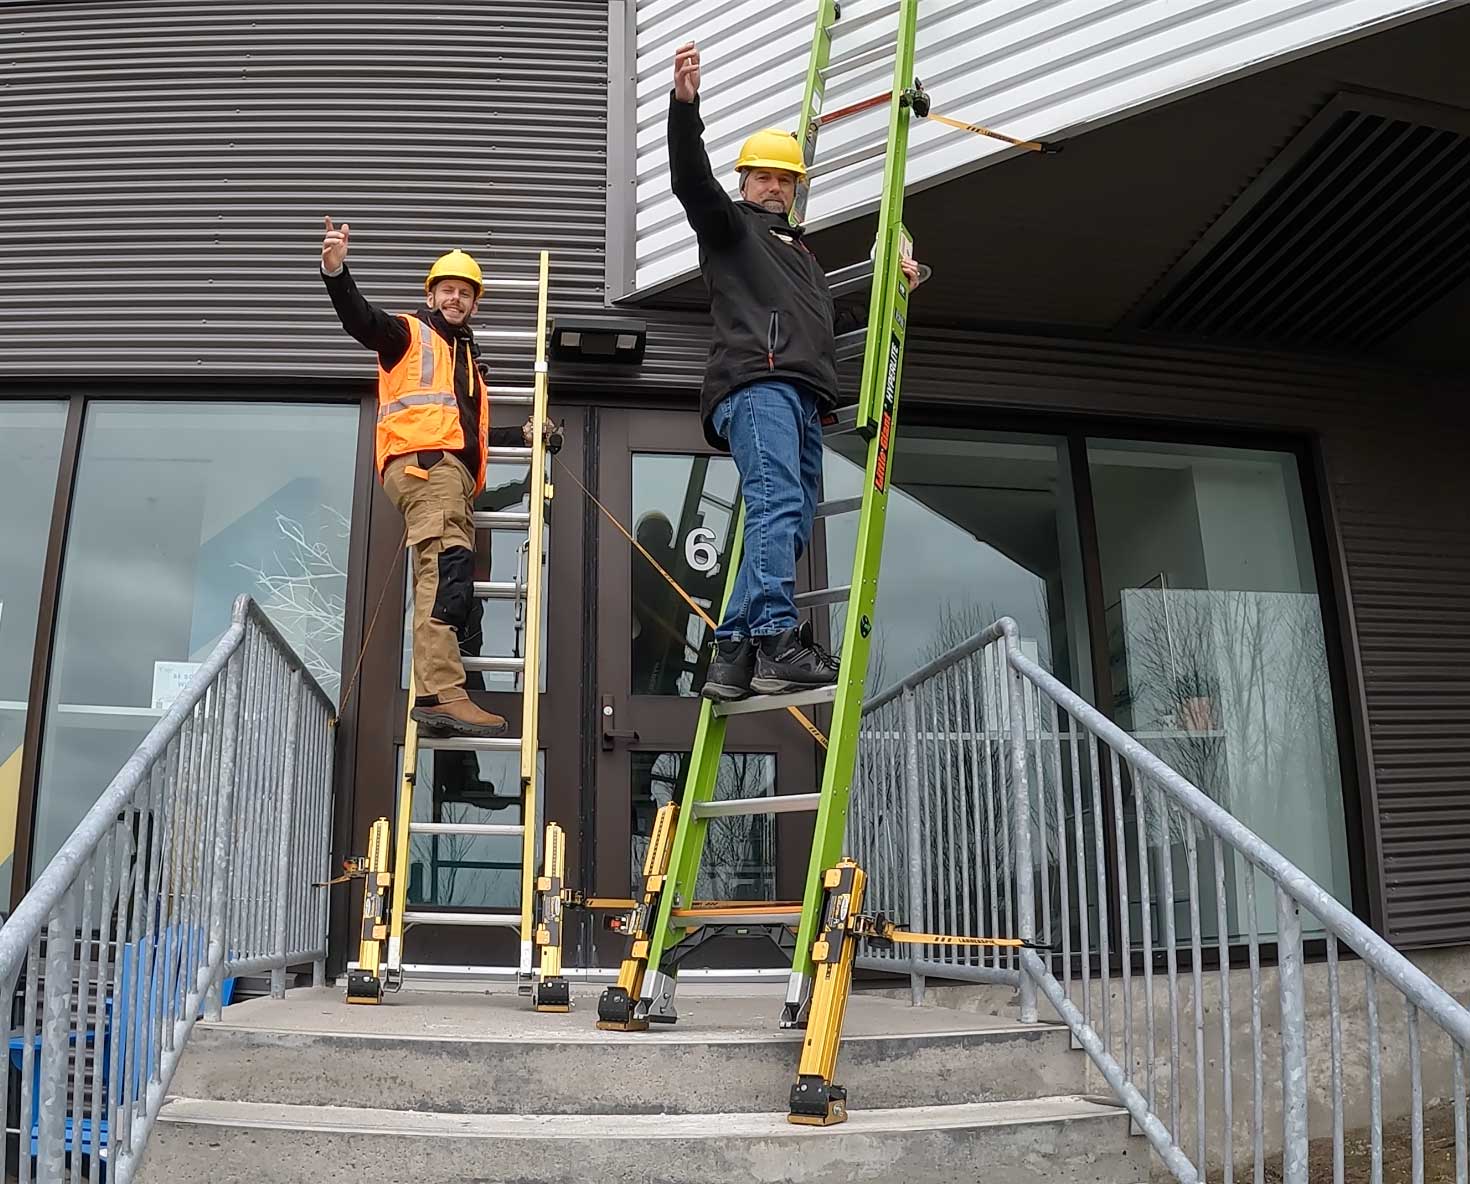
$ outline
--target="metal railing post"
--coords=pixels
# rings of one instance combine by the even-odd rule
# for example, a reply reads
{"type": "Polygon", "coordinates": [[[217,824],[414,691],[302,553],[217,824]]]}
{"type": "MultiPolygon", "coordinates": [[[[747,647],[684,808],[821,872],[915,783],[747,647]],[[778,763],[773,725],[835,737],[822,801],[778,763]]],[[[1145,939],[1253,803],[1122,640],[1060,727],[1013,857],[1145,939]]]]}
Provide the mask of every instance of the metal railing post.
{"type": "MultiPolygon", "coordinates": [[[[69,892],[48,922],[46,933],[44,1000],[41,1027],[42,1040],[38,1095],[33,1101],[37,1119],[36,1184],[62,1184],[66,1166],[65,1125],[72,1000],[73,945],[76,939],[77,902],[75,889],[69,892]]],[[[32,1121],[30,1113],[21,1115],[21,1138],[28,1140],[32,1121]]],[[[29,1028],[23,1034],[28,1042],[31,1038],[29,1028]]]]}
{"type": "MultiPolygon", "coordinates": [[[[906,686],[901,695],[903,738],[902,783],[904,802],[909,914],[911,924],[923,924],[922,843],[919,791],[919,741],[914,691],[906,686]]],[[[910,969],[911,1001],[915,1007],[922,1003],[926,985],[925,975],[920,967],[919,947],[912,947],[910,969]]]]}
{"type": "Polygon", "coordinates": [[[290,823],[293,818],[296,801],[296,783],[298,779],[302,682],[299,670],[291,674],[286,725],[286,742],[279,800],[281,822],[276,860],[275,890],[272,931],[272,953],[278,961],[271,967],[271,993],[273,998],[280,999],[285,997],[288,947],[290,850],[293,833],[290,823]]]}
{"type": "MultiPolygon", "coordinates": [[[[1014,623],[1008,621],[1004,634],[1011,746],[1010,767],[1014,807],[1014,890],[1016,894],[1017,937],[1026,942],[1035,941],[1035,906],[1032,876],[1030,806],[1022,684],[1021,676],[1010,660],[1019,651],[1014,623]]],[[[1035,979],[1023,970],[1019,982],[1020,1022],[1037,1023],[1037,996],[1035,979]]]]}
{"type": "Polygon", "coordinates": [[[220,776],[221,785],[213,835],[213,857],[216,864],[211,893],[207,943],[210,977],[205,1004],[206,1019],[217,1022],[222,1016],[222,986],[223,968],[229,957],[227,928],[228,898],[232,878],[234,809],[237,752],[240,740],[240,723],[244,701],[243,670],[256,635],[247,627],[242,644],[229,661],[226,672],[226,698],[220,776]]]}
{"type": "Polygon", "coordinates": [[[1281,1011],[1283,1118],[1283,1184],[1308,1184],[1307,1040],[1301,918],[1298,905],[1278,883],[1275,890],[1278,925],[1278,970],[1281,1011]]]}

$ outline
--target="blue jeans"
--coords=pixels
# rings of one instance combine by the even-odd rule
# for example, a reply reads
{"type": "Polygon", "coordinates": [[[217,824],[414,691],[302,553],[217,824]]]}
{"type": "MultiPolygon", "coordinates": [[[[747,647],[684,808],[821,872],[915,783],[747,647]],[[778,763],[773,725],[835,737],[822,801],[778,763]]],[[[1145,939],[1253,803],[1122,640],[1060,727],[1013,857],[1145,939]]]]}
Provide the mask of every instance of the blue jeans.
{"type": "Polygon", "coordinates": [[[798,625],[794,601],[796,564],[810,543],[822,469],[823,440],[819,407],[815,395],[785,381],[752,383],[733,392],[715,407],[711,426],[728,442],[739,473],[745,510],[742,557],[726,613],[715,634],[719,640],[776,635],[798,625]]]}

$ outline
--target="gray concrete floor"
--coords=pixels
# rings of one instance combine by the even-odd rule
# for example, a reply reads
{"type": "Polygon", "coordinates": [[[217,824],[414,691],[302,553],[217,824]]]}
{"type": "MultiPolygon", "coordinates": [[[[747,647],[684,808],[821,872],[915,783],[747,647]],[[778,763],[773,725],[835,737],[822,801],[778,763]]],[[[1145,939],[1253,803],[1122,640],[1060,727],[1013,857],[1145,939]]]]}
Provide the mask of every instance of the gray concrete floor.
{"type": "MultiPolygon", "coordinates": [[[[649,1041],[702,1043],[801,1040],[801,1033],[778,1029],[783,991],[755,986],[680,989],[676,1001],[680,1021],[672,1026],[656,1025],[641,1033],[600,1032],[595,1029],[598,987],[572,988],[573,1011],[566,1014],[538,1013],[512,988],[490,988],[477,993],[402,990],[376,1006],[345,1005],[340,988],[292,989],[284,1000],[257,999],[226,1007],[219,1027],[331,1035],[338,1034],[434,1039],[446,1038],[514,1042],[649,1041]]],[[[844,1038],[937,1035],[1035,1029],[1004,1018],[961,1012],[941,1007],[912,1007],[900,1000],[856,994],[849,999],[844,1038]]]]}

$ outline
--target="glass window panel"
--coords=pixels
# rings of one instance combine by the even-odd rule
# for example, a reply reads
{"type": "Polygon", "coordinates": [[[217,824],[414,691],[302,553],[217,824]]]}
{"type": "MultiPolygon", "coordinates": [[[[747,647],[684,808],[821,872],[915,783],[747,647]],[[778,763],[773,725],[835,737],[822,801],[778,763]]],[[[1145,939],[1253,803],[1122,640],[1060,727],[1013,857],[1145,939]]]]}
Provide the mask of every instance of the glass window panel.
{"type": "MultiPolygon", "coordinates": [[[[1087,446],[1095,501],[1116,722],[1345,902],[1351,901],[1337,733],[1322,618],[1297,464],[1290,453],[1093,439],[1087,446]]],[[[1188,934],[1187,864],[1182,828],[1174,824],[1167,844],[1173,864],[1177,932],[1188,934]]],[[[1232,866],[1226,875],[1227,921],[1233,937],[1245,934],[1244,887],[1232,866]]],[[[1214,871],[1203,843],[1201,870],[1206,937],[1215,937],[1214,871]]],[[[1275,932],[1274,900],[1258,890],[1258,928],[1263,935],[1275,932]]],[[[1137,861],[1135,829],[1129,818],[1130,860],[1137,861]]],[[[1149,843],[1154,863],[1165,857],[1154,836],[1149,843]]]]}
{"type": "MultiPolygon", "coordinates": [[[[698,899],[737,900],[771,900],[775,891],[775,823],[772,815],[713,818],[709,823],[696,893],[698,899]]],[[[635,897],[643,892],[643,869],[656,811],[682,794],[688,753],[634,751],[631,755],[632,809],[631,886],[635,897]]],[[[776,794],[776,756],[771,753],[726,753],[721,757],[715,793],[716,800],[748,799],[776,794]]]]}
{"type": "Polygon", "coordinates": [[[154,695],[161,664],[202,662],[228,627],[234,597],[247,592],[256,598],[330,695],[338,694],[349,529],[357,439],[358,407],[263,404],[98,403],[87,410],[64,561],[61,598],[42,756],[33,871],[38,873],[163,712],[165,704],[154,695]]]}
{"type": "MultiPolygon", "coordinates": [[[[1055,438],[914,427],[905,430],[895,451],[868,678],[870,695],[896,681],[1008,614],[1019,623],[1024,653],[1086,696],[1091,691],[1081,561],[1065,443],[1055,438]]],[[[839,435],[825,453],[823,498],[853,498],[863,492],[865,454],[862,440],[839,435]]],[[[828,580],[833,585],[847,584],[855,552],[858,516],[850,513],[826,521],[828,580]]],[[[832,636],[839,639],[847,609],[832,609],[832,636]]]]}
{"type": "MultiPolygon", "coordinates": [[[[471,643],[470,652],[480,656],[525,656],[525,613],[523,604],[507,599],[480,600],[482,615],[478,644],[471,643]]],[[[484,545],[485,532],[478,533],[480,544],[476,558],[475,581],[525,582],[527,531],[521,527],[490,530],[488,554],[484,545]]],[[[529,465],[497,462],[487,465],[486,488],[475,501],[476,511],[525,511],[529,506],[529,465]]],[[[521,673],[500,671],[468,672],[468,688],[499,692],[519,692],[523,685],[521,673]]],[[[405,569],[405,610],[402,635],[401,686],[406,689],[408,684],[413,603],[411,578],[405,569]]],[[[547,617],[551,588],[543,581],[539,689],[546,690],[547,617]]],[[[547,557],[542,564],[544,581],[552,541],[549,522],[543,535],[547,557]]]]}
{"type": "Polygon", "coordinates": [[[67,410],[63,402],[0,402],[0,553],[5,559],[0,564],[0,883],[9,885],[20,781],[20,768],[39,601],[67,410]]]}
{"type": "MultiPolygon", "coordinates": [[[[731,528],[738,505],[738,475],[730,457],[663,454],[634,454],[632,500],[635,538],[711,617],[717,616],[722,601],[731,528]]],[[[632,626],[631,694],[692,696],[702,683],[710,652],[705,642],[708,627],[641,554],[634,553],[631,568],[632,626]]]]}
{"type": "MultiPolygon", "coordinates": [[[[520,907],[522,838],[503,836],[413,835],[410,839],[408,902],[414,906],[517,911],[520,907]]],[[[509,825],[521,824],[522,798],[519,787],[519,755],[512,753],[451,752],[419,750],[412,816],[417,821],[509,825]]],[[[398,749],[398,771],[401,779],[402,748],[398,749]]],[[[538,755],[538,768],[544,769],[544,755],[538,755]]]]}

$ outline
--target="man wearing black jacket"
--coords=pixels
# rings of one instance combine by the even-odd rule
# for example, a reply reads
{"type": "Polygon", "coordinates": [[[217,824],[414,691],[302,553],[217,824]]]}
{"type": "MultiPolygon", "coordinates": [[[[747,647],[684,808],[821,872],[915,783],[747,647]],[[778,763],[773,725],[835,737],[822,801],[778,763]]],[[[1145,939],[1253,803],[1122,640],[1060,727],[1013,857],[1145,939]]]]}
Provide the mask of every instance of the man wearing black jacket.
{"type": "MultiPolygon", "coordinates": [[[[738,161],[741,201],[732,200],[715,178],[702,142],[703,124],[699,114],[700,56],[692,42],[677,49],[667,132],[672,189],[697,237],[701,270],[711,297],[712,341],[700,400],[705,431],[711,445],[731,451],[739,472],[746,515],[742,558],[702,694],[719,702],[744,698],[751,693],[776,694],[836,683],[837,660],[814,641],[809,624],[799,624],[794,601],[796,563],[810,542],[822,468],[821,414],[838,403],[834,307],[824,270],[789,219],[798,180],[806,175],[800,147],[792,135],[767,129],[748,138],[738,161]]],[[[918,285],[918,265],[906,258],[902,266],[912,288],[918,285]]]]}
{"type": "MultiPolygon", "coordinates": [[[[505,732],[506,721],[470,701],[462,656],[480,653],[482,606],[473,591],[474,544],[473,499],[483,489],[487,448],[530,445],[534,427],[490,428],[487,392],[470,323],[484,288],[479,266],[464,252],[453,251],[437,260],[426,282],[426,305],[412,314],[393,315],[364,299],[345,265],[350,226],[336,227],[326,218],[321,271],[339,321],[355,340],[378,355],[379,401],[375,450],[380,481],[405,518],[414,555],[414,666],[417,698],[411,714],[430,730],[469,736],[494,736],[505,732]]],[[[549,424],[544,429],[551,452],[560,439],[549,424]]],[[[483,678],[474,674],[475,689],[483,689],[483,678]]]]}

